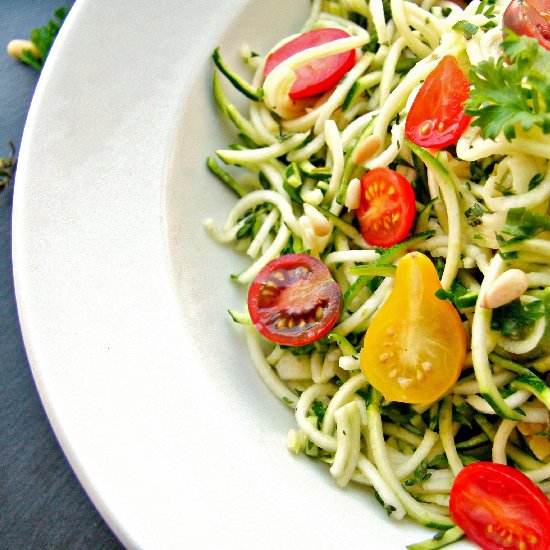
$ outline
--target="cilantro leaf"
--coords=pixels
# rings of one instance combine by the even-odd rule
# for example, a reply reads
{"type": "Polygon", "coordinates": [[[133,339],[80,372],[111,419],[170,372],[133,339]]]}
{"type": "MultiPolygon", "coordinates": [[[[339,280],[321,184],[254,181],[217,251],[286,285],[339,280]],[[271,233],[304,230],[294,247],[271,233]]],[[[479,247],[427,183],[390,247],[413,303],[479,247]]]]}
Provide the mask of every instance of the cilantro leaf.
{"type": "Polygon", "coordinates": [[[515,138],[517,126],[526,131],[538,126],[544,133],[550,133],[550,52],[541,47],[535,39],[523,36],[519,37],[508,30],[502,46],[504,55],[496,60],[490,59],[470,68],[469,79],[473,87],[465,104],[465,113],[473,117],[471,125],[480,127],[482,137],[494,139],[502,131],[508,142],[515,138]]]}

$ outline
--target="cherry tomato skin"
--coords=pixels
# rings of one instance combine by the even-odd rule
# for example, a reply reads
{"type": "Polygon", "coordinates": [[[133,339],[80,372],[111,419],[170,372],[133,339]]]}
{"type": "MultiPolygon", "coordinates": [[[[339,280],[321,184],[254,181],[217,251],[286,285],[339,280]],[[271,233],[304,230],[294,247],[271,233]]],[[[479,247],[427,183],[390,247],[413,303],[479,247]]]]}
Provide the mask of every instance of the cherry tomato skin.
{"type": "Polygon", "coordinates": [[[273,260],[258,274],[250,287],[248,295],[248,308],[253,323],[259,332],[268,339],[281,345],[300,346],[314,342],[328,333],[337,321],[342,307],[342,296],[340,288],[325,265],[315,258],[306,254],[287,254],[273,260]]]}
{"type": "MultiPolygon", "coordinates": [[[[355,49],[313,60],[295,70],[296,78],[289,93],[290,98],[294,100],[307,98],[319,95],[334,88],[347,72],[354,66],[356,58],[355,49]]],[[[264,72],[264,78],[278,65],[293,55],[306,49],[317,46],[343,38],[347,38],[351,35],[340,29],[332,28],[322,28],[305,32],[270,54],[266,60],[264,72]]]]}
{"type": "Polygon", "coordinates": [[[508,6],[503,16],[503,27],[511,29],[517,34],[531,37],[537,39],[541,46],[550,51],[550,3],[546,0],[512,0],[508,6]]]}
{"type": "Polygon", "coordinates": [[[462,529],[471,540],[485,550],[519,549],[524,550],[548,550],[550,546],[550,502],[541,490],[524,474],[509,466],[488,462],[477,462],[464,467],[456,477],[450,493],[450,510],[453,521],[462,529]]]}
{"type": "Polygon", "coordinates": [[[440,398],[451,388],[458,378],[463,367],[466,353],[466,337],[460,316],[452,304],[435,296],[436,291],[441,288],[436,269],[430,259],[420,252],[410,252],[398,262],[394,285],[391,294],[372,320],[366,333],[360,356],[360,365],[367,379],[387,400],[415,404],[429,404],[440,398]]]}
{"type": "Polygon", "coordinates": [[[443,57],[437,66],[428,76],[422,85],[415,98],[406,119],[405,128],[406,137],[414,143],[425,148],[440,149],[456,143],[467,127],[471,119],[464,111],[463,104],[469,96],[469,83],[454,56],[448,55],[443,57]]]}
{"type": "Polygon", "coordinates": [[[388,168],[379,167],[367,172],[361,180],[361,198],[360,205],[356,212],[359,222],[362,235],[366,242],[373,246],[390,247],[404,239],[408,234],[411,228],[416,214],[414,190],[408,180],[402,175],[388,168]]]}

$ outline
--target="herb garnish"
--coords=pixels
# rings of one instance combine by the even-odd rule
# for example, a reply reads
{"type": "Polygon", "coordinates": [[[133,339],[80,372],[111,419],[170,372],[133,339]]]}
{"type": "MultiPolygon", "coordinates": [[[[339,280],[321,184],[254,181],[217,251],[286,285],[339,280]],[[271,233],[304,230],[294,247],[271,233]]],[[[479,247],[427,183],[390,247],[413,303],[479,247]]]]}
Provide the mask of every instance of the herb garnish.
{"type": "Polygon", "coordinates": [[[54,15],[54,19],[52,19],[44,26],[32,30],[30,37],[31,41],[37,49],[39,55],[38,59],[30,50],[24,50],[21,55],[20,60],[24,63],[30,65],[38,71],[41,71],[55,39],[66,17],[69,12],[69,8],[65,7],[60,7],[55,10],[54,15]]]}
{"type": "Polygon", "coordinates": [[[15,155],[15,148],[13,142],[9,141],[8,145],[10,149],[10,155],[7,157],[0,157],[0,191],[3,191],[10,183],[13,179],[17,162],[15,155]]]}
{"type": "Polygon", "coordinates": [[[550,132],[550,52],[541,47],[535,39],[517,35],[507,30],[502,46],[504,55],[496,60],[490,59],[470,68],[469,79],[473,87],[465,106],[465,113],[474,117],[471,124],[480,127],[482,137],[494,139],[502,132],[509,142],[516,137],[516,131],[519,126],[525,131],[538,126],[545,134],[550,132]]]}

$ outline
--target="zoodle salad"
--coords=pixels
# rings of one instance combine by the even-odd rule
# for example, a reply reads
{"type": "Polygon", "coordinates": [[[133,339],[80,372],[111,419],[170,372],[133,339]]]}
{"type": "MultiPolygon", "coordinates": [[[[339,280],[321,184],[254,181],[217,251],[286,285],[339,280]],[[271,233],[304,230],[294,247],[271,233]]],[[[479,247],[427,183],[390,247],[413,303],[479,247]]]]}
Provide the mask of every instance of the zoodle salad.
{"type": "Polygon", "coordinates": [[[313,0],[310,15],[299,33],[284,37],[264,54],[242,45],[242,67],[229,66],[218,48],[214,53],[213,94],[219,110],[236,130],[236,142],[208,158],[208,168],[236,194],[236,201],[222,225],[209,218],[204,225],[217,241],[231,245],[251,259],[249,267],[231,278],[248,289],[247,307],[229,314],[242,326],[253,363],[268,388],[295,412],[296,425],[288,433],[287,448],[325,463],[340,488],[352,482],[369,486],[390,517],[399,520],[407,516],[438,531],[433,538],[408,548],[438,548],[466,536],[483,548],[550,549],[550,391],[548,384],[550,361],[550,32],[548,0],[475,0],[463,5],[446,0],[313,0]],[[231,98],[241,93],[247,100],[244,108],[231,98]]]}

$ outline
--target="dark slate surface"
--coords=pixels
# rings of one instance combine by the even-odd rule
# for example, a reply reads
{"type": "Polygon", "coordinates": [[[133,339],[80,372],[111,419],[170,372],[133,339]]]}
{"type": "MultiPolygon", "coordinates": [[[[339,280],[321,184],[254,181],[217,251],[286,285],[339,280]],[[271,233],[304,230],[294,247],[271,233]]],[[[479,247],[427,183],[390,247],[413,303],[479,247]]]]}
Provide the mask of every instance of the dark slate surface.
{"type": "MultiPolygon", "coordinates": [[[[18,550],[73,549],[120,549],[120,545],[98,513],[77,480],[59,446],[45,414],[35,387],[24,349],[18,320],[13,283],[11,256],[11,212],[13,193],[13,184],[0,193],[0,549],[18,550]]],[[[7,156],[9,152],[8,142],[12,140],[18,152],[27,112],[38,77],[37,72],[5,54],[7,42],[14,38],[29,38],[31,29],[44,25],[60,5],[72,6],[72,2],[60,0],[2,0],[0,22],[0,156],[7,156]]]]}

